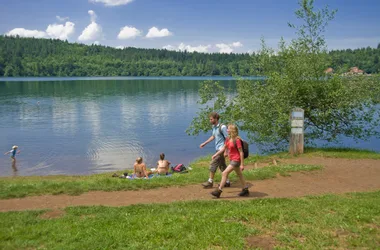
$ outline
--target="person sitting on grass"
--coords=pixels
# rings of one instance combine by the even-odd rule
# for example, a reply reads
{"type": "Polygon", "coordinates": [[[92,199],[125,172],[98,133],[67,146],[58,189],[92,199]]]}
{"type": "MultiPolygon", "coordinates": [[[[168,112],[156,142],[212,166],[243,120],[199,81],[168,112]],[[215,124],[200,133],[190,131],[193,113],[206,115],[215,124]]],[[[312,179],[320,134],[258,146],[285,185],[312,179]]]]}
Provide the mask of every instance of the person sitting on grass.
{"type": "Polygon", "coordinates": [[[159,175],[168,175],[169,171],[169,166],[171,163],[167,160],[163,159],[165,158],[165,154],[163,153],[160,154],[160,159],[157,163],[157,168],[156,170],[159,175]]]}
{"type": "Polygon", "coordinates": [[[138,157],[134,165],[134,176],[138,178],[140,178],[144,177],[149,178],[149,174],[147,170],[146,169],[146,165],[147,164],[143,163],[143,159],[142,157],[138,157]]]}
{"type": "Polygon", "coordinates": [[[239,194],[239,196],[249,196],[249,191],[242,173],[244,169],[244,154],[242,148],[242,141],[238,134],[238,129],[236,125],[229,125],[227,130],[228,136],[223,147],[216,153],[212,156],[212,160],[216,158],[220,155],[223,154],[226,149],[228,150],[230,162],[229,166],[223,171],[222,175],[222,179],[220,184],[218,188],[210,194],[218,198],[219,198],[222,192],[222,188],[223,188],[229,175],[233,171],[235,171],[239,178],[242,186],[242,190],[239,194]]]}

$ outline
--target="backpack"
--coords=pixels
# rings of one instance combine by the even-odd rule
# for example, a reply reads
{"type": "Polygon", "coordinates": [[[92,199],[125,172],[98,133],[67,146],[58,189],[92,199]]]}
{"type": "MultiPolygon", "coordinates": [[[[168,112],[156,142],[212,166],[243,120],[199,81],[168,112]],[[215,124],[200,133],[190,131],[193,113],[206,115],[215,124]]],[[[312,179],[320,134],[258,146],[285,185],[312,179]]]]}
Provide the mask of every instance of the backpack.
{"type": "MultiPolygon", "coordinates": [[[[244,159],[248,157],[249,155],[249,146],[247,142],[242,139],[240,139],[242,143],[242,148],[244,156],[244,159]]],[[[236,149],[238,149],[237,146],[236,141],[234,141],[234,145],[236,149]]]]}
{"type": "Polygon", "coordinates": [[[174,166],[171,167],[173,173],[174,172],[183,172],[187,170],[185,166],[182,164],[176,164],[178,165],[174,166]]]}

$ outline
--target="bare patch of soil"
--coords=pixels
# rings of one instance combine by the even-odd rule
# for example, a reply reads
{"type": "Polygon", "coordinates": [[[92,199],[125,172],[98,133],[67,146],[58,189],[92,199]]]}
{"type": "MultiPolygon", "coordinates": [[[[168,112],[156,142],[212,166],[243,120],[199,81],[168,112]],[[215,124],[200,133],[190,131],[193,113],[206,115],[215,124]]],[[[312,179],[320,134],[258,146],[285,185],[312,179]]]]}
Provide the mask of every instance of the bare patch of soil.
{"type": "Polygon", "coordinates": [[[58,209],[54,209],[56,210],[51,210],[44,213],[45,214],[40,215],[40,218],[45,219],[53,219],[63,217],[65,215],[65,211],[58,209]]]}
{"type": "Polygon", "coordinates": [[[275,245],[276,247],[276,242],[271,236],[267,235],[260,235],[258,236],[250,236],[246,238],[246,245],[248,249],[253,248],[258,248],[266,250],[270,250],[274,248],[275,245]]]}

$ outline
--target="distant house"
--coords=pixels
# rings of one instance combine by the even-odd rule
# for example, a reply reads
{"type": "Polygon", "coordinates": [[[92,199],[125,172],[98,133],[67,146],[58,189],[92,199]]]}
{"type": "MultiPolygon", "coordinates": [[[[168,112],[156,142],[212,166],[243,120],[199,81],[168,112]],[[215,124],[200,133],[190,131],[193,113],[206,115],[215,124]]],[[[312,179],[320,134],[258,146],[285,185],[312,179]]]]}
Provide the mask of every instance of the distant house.
{"type": "Polygon", "coordinates": [[[323,72],[326,74],[332,74],[334,70],[332,70],[334,69],[330,67],[328,68],[323,72]]]}
{"type": "Polygon", "coordinates": [[[364,71],[359,69],[358,67],[354,67],[350,68],[349,74],[350,73],[351,74],[364,74],[364,71]]]}

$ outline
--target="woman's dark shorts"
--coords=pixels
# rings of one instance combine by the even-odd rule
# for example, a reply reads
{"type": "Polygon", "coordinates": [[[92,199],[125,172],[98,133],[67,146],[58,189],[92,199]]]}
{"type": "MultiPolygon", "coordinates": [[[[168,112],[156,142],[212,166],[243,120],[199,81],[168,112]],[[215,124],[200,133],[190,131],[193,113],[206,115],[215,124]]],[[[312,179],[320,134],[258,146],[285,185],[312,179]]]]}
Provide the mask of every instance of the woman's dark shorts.
{"type": "Polygon", "coordinates": [[[230,165],[234,167],[240,167],[241,163],[242,162],[234,161],[230,161],[230,165]]]}

